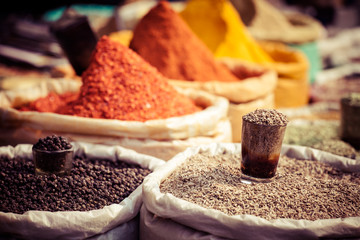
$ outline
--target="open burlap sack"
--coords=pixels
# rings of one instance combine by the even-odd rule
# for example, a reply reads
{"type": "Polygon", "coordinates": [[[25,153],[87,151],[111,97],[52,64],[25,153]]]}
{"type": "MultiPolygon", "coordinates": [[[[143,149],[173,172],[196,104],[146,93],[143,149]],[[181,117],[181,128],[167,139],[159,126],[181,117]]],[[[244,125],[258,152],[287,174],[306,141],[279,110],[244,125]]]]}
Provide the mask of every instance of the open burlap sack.
{"type": "MultiPolygon", "coordinates": [[[[140,223],[140,239],[145,239],[149,240],[156,239],[255,239],[263,240],[272,239],[318,239],[322,237],[331,239],[338,238],[353,238],[360,237],[360,216],[356,217],[331,219],[324,219],[313,221],[306,220],[280,219],[267,220],[262,218],[251,215],[238,215],[230,216],[218,210],[202,207],[196,204],[177,198],[173,195],[168,193],[163,194],[160,190],[160,183],[168,177],[171,173],[191,156],[200,152],[208,152],[212,154],[223,153],[224,151],[237,154],[241,152],[241,144],[229,144],[229,143],[206,145],[190,148],[176,156],[145,179],[143,185],[143,206],[141,210],[140,223]]],[[[301,159],[307,159],[329,163],[343,171],[352,172],[360,172],[360,163],[351,159],[335,155],[310,148],[290,145],[283,145],[281,154],[285,156],[301,159]]]]}
{"type": "Polygon", "coordinates": [[[36,139],[52,133],[64,135],[75,141],[110,144],[114,145],[118,144],[144,151],[165,159],[169,159],[174,155],[189,146],[211,142],[230,142],[232,138],[230,125],[227,114],[229,104],[227,99],[194,89],[177,89],[182,93],[195,100],[196,104],[205,108],[201,111],[187,116],[141,122],[104,119],[94,119],[51,113],[18,111],[14,107],[46,95],[51,91],[58,93],[79,90],[80,82],[55,80],[43,82],[39,85],[26,89],[0,92],[0,128],[3,133],[0,137],[0,144],[5,145],[10,144],[15,145],[21,143],[35,143],[36,139]],[[162,148],[172,145],[172,150],[166,151],[162,148]]]}
{"type": "MultiPolygon", "coordinates": [[[[28,211],[23,214],[8,213],[0,212],[0,236],[7,235],[22,239],[83,239],[87,238],[94,239],[116,239],[113,237],[127,239],[138,239],[138,228],[139,220],[138,216],[142,201],[142,188],[141,185],[119,204],[113,204],[100,209],[88,211],[59,211],[55,212],[45,211],[28,211]]],[[[74,142],[74,156],[85,156],[89,159],[94,158],[108,159],[110,161],[125,161],[129,163],[139,164],[142,168],[147,168],[153,171],[165,163],[162,160],[149,156],[137,153],[134,151],[117,146],[110,146],[91,144],[78,142],[74,142]]],[[[0,147],[0,156],[4,157],[13,158],[18,157],[32,159],[32,145],[28,144],[21,144],[14,147],[0,147]]]]}
{"type": "MultiPolygon", "coordinates": [[[[222,26],[227,22],[226,29],[209,24],[209,20],[206,18],[206,14],[203,10],[200,17],[196,15],[196,8],[192,10],[191,21],[197,24],[197,28],[192,29],[207,45],[213,52],[216,57],[230,57],[246,61],[260,64],[276,71],[278,75],[278,79],[275,91],[275,99],[276,107],[299,107],[307,104],[309,96],[309,64],[306,55],[300,51],[292,49],[283,43],[267,41],[257,43],[249,34],[247,30],[239,20],[234,12],[229,5],[228,1],[219,1],[219,4],[215,4],[216,1],[212,1],[217,8],[212,20],[222,26]],[[232,18],[227,16],[224,12],[225,6],[231,12],[232,18]],[[208,24],[208,28],[204,28],[196,23],[200,22],[208,24]],[[211,43],[214,39],[219,39],[214,43],[215,47],[210,47],[211,43]],[[244,48],[245,50],[236,51],[234,50],[244,48]],[[232,31],[226,31],[227,28],[231,29],[232,31]],[[233,42],[234,38],[238,41],[233,42]],[[241,37],[235,34],[241,34],[241,37]],[[238,27],[234,27],[235,23],[238,27]],[[234,35],[230,35],[233,31],[234,35]],[[246,50],[248,54],[245,54],[246,50]]],[[[190,1],[194,4],[206,2],[207,7],[213,7],[208,1],[190,1]]],[[[264,85],[254,91],[259,91],[267,86],[264,85]]]]}
{"type": "Polygon", "coordinates": [[[269,63],[268,66],[276,71],[278,75],[277,85],[275,89],[275,104],[276,108],[296,107],[300,107],[308,104],[310,95],[309,70],[309,63],[304,53],[293,49],[281,43],[266,41],[260,41],[259,44],[275,61],[274,63],[269,63]]]}
{"type": "Polygon", "coordinates": [[[248,113],[256,110],[257,109],[271,109],[275,107],[274,99],[274,95],[275,94],[272,93],[260,98],[247,103],[242,103],[238,104],[234,103],[230,103],[228,115],[231,123],[232,131],[233,142],[241,142],[242,122],[242,116],[246,115],[248,113]]]}
{"type": "Polygon", "coordinates": [[[231,70],[234,75],[240,78],[238,82],[226,82],[216,79],[204,82],[197,81],[175,80],[170,80],[170,83],[176,86],[184,88],[189,88],[202,90],[213,94],[227,98],[230,102],[237,103],[244,103],[252,101],[265,96],[274,91],[277,81],[277,76],[275,71],[262,67],[261,65],[249,63],[239,59],[229,58],[220,58],[219,61],[231,70]]]}
{"type": "Polygon", "coordinates": [[[190,88],[202,90],[220,96],[227,98],[230,102],[228,114],[231,123],[232,131],[232,142],[239,142],[241,138],[242,116],[254,110],[262,108],[274,108],[274,92],[277,82],[277,76],[275,71],[266,68],[259,65],[246,62],[239,59],[227,58],[220,58],[219,61],[229,68],[235,75],[242,79],[237,82],[208,81],[208,82],[187,81],[181,80],[170,80],[171,84],[184,88],[190,88]]]}
{"type": "Polygon", "coordinates": [[[252,36],[257,39],[262,40],[276,41],[286,43],[300,44],[317,40],[324,35],[325,30],[319,21],[307,15],[295,12],[287,13],[280,10],[273,6],[272,4],[265,0],[231,0],[247,27],[252,36]]]}

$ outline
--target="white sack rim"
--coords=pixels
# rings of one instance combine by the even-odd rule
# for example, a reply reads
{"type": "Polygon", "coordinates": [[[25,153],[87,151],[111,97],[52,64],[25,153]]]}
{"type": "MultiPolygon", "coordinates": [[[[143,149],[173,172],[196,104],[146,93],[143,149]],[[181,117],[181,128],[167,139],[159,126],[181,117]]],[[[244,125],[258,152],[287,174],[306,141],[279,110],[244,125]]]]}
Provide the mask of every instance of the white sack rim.
{"type": "MultiPolygon", "coordinates": [[[[142,202],[142,185],[140,185],[132,193],[119,204],[113,204],[100,209],[88,211],[60,211],[56,212],[44,211],[28,211],[23,214],[8,213],[0,212],[0,232],[14,234],[28,237],[26,238],[48,239],[50,235],[53,238],[67,238],[72,239],[79,238],[83,239],[97,234],[104,233],[113,228],[134,218],[139,212],[142,202]]],[[[87,143],[74,142],[74,156],[86,156],[86,158],[104,158],[115,161],[121,160],[130,163],[134,163],[153,171],[163,165],[164,161],[153,157],[137,153],[137,152],[117,146],[96,145],[87,143]]],[[[0,147],[0,155],[9,158],[20,157],[32,159],[32,144],[20,144],[15,147],[0,147]]]]}
{"type": "MultiPolygon", "coordinates": [[[[177,198],[171,194],[167,193],[161,193],[159,187],[162,181],[191,156],[203,151],[208,151],[212,154],[220,153],[225,150],[229,152],[237,153],[241,152],[241,144],[223,143],[217,144],[202,145],[197,147],[189,148],[185,151],[178,154],[155,172],[151,173],[143,182],[143,199],[145,207],[152,213],[163,218],[169,218],[179,223],[201,231],[228,238],[238,238],[242,231],[252,229],[253,234],[256,229],[276,229],[283,232],[300,230],[308,231],[319,236],[323,234],[353,234],[355,233],[360,236],[360,217],[352,217],[341,219],[322,219],[314,221],[307,220],[279,219],[267,220],[263,218],[246,214],[230,216],[218,210],[205,208],[193,203],[177,198]]],[[[328,163],[339,168],[343,171],[356,172],[360,172],[360,163],[349,158],[341,157],[325,152],[306,147],[302,147],[291,145],[283,145],[281,154],[299,159],[317,160],[328,163]]]]}

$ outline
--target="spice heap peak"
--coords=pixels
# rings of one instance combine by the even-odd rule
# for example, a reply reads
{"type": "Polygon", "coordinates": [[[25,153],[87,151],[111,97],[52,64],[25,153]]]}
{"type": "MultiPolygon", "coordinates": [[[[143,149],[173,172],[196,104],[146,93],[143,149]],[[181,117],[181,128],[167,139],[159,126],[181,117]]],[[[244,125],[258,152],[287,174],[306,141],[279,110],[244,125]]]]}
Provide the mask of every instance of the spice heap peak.
{"type": "Polygon", "coordinates": [[[252,123],[260,125],[279,126],[286,126],[288,122],[287,116],[282,113],[277,111],[274,109],[256,109],[256,110],[243,116],[243,120],[245,120],[252,123]]]}
{"type": "Polygon", "coordinates": [[[165,77],[133,51],[127,47],[113,40],[104,35],[98,42],[92,56],[92,59],[89,66],[82,75],[83,84],[80,91],[79,97],[65,106],[60,113],[84,117],[114,119],[136,121],[144,121],[156,119],[161,119],[190,114],[200,110],[191,99],[179,93],[170,85],[165,77]]]}
{"type": "Polygon", "coordinates": [[[241,80],[234,76],[228,68],[216,61],[212,52],[207,47],[192,31],[181,17],[172,9],[170,4],[166,1],[160,1],[157,5],[148,12],[139,22],[134,30],[133,37],[130,43],[130,48],[135,51],[167,77],[178,80],[201,81],[224,81],[228,82],[241,80]]]}
{"type": "MultiPolygon", "coordinates": [[[[228,57],[240,59],[255,63],[265,64],[274,62],[270,55],[263,50],[253,37],[252,37],[238,12],[230,0],[208,0],[204,1],[194,0],[188,0],[183,11],[180,12],[180,15],[192,30],[204,43],[213,53],[217,57],[228,57]]],[[[238,1],[238,4],[242,5],[246,5],[250,3],[250,1],[238,1]]],[[[273,21],[269,21],[268,24],[273,25],[277,25],[273,21]]],[[[250,10],[251,9],[247,9],[249,14],[250,10]]]]}

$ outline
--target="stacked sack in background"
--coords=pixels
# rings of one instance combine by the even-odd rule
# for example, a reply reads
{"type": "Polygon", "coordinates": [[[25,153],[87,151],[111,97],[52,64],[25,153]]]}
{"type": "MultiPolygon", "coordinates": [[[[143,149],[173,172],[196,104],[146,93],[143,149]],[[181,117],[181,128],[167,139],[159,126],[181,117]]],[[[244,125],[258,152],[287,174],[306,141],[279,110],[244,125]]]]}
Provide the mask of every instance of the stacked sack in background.
{"type": "Polygon", "coordinates": [[[360,34],[360,28],[352,28],[350,29],[343,30],[334,35],[319,41],[319,51],[323,60],[324,69],[317,74],[315,81],[312,87],[312,100],[316,103],[339,103],[340,98],[349,93],[360,93],[360,83],[359,79],[360,71],[359,57],[360,51],[359,52],[360,34]]]}
{"type": "Polygon", "coordinates": [[[318,43],[324,36],[326,31],[319,21],[307,15],[303,14],[299,12],[280,10],[265,0],[244,0],[246,1],[230,0],[238,11],[245,25],[253,37],[258,40],[277,42],[285,44],[304,53],[306,56],[310,64],[309,69],[309,79],[312,84],[315,79],[316,73],[321,70],[321,57],[318,48],[318,43]]]}

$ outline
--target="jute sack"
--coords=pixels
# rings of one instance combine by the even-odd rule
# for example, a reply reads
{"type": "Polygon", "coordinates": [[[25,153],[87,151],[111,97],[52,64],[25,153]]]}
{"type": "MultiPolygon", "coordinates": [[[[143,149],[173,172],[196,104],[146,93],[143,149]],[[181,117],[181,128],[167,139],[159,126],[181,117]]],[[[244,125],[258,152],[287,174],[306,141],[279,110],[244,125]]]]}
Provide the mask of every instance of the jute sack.
{"type": "Polygon", "coordinates": [[[257,39],[262,40],[276,41],[278,42],[300,44],[317,40],[324,34],[325,30],[319,21],[307,15],[301,13],[293,12],[284,13],[267,1],[263,0],[231,0],[247,27],[252,36],[257,39]]]}
{"type": "Polygon", "coordinates": [[[197,105],[204,107],[204,110],[190,115],[159,120],[154,120],[143,122],[102,119],[94,119],[72,116],[51,113],[33,112],[22,112],[13,108],[30,101],[46,95],[51,91],[58,93],[70,91],[77,91],[80,86],[79,82],[54,80],[40,83],[40,85],[26,89],[0,92],[0,128],[3,133],[0,137],[0,144],[34,143],[36,139],[50,133],[55,133],[67,136],[74,141],[84,141],[96,143],[125,145],[130,148],[143,149],[148,151],[154,156],[158,156],[165,159],[169,159],[174,155],[189,146],[212,142],[231,142],[232,138],[231,133],[231,126],[227,116],[228,106],[229,104],[227,99],[201,91],[192,89],[177,89],[184,94],[195,100],[197,105]],[[174,148],[165,152],[163,148],[170,145],[174,148]]]}
{"type": "Polygon", "coordinates": [[[237,82],[209,81],[209,82],[186,81],[178,80],[170,80],[173,85],[185,88],[191,88],[203,90],[213,94],[227,98],[230,102],[228,114],[231,123],[232,133],[232,142],[240,142],[241,138],[242,116],[258,108],[275,108],[274,97],[274,92],[277,82],[277,76],[275,71],[266,68],[259,65],[246,62],[239,59],[227,58],[220,58],[219,61],[230,69],[234,74],[242,79],[237,82]]]}
{"type": "MultiPolygon", "coordinates": [[[[219,239],[317,239],[323,237],[333,238],[350,237],[360,237],[360,217],[342,218],[311,221],[307,220],[280,219],[268,220],[251,215],[238,215],[230,216],[220,211],[202,207],[198,205],[175,197],[174,195],[160,192],[160,185],[162,181],[168,177],[171,173],[191,156],[200,152],[208,152],[211,154],[216,154],[225,152],[236,153],[241,153],[241,144],[222,143],[206,145],[190,148],[183,152],[177,155],[146,178],[143,184],[143,207],[140,215],[140,239],[219,239]]],[[[290,145],[283,145],[281,154],[285,156],[292,157],[299,159],[307,159],[329,163],[343,171],[352,172],[360,172],[360,163],[351,159],[338,156],[310,148],[290,145]]]]}
{"type": "Polygon", "coordinates": [[[309,72],[309,63],[304,53],[293,49],[281,43],[266,41],[260,41],[259,44],[275,61],[275,63],[268,63],[267,66],[268,66],[276,71],[278,75],[278,79],[275,91],[275,104],[276,108],[296,107],[300,107],[308,104],[310,95],[309,72]]]}
{"type": "Polygon", "coordinates": [[[231,123],[232,131],[232,136],[233,142],[241,142],[242,120],[242,116],[246,115],[248,113],[256,110],[257,109],[271,109],[275,107],[274,100],[274,95],[275,94],[272,93],[260,98],[247,103],[240,103],[238,104],[234,103],[230,103],[229,108],[228,115],[231,123]]]}
{"type": "MultiPolygon", "coordinates": [[[[116,239],[120,238],[127,239],[138,239],[139,212],[142,202],[142,188],[141,185],[119,204],[113,204],[97,210],[85,211],[59,211],[55,212],[45,211],[28,211],[23,214],[8,213],[0,212],[0,235],[8,235],[23,239],[83,239],[87,238],[94,239],[116,239]]],[[[73,142],[74,150],[74,156],[82,156],[86,155],[87,159],[102,159],[106,158],[110,161],[125,161],[129,163],[139,164],[142,168],[147,168],[153,171],[163,165],[164,161],[153,157],[137,153],[134,151],[117,146],[110,146],[73,142]]],[[[4,157],[13,158],[18,157],[32,159],[32,144],[21,144],[14,147],[0,147],[0,156],[4,157]]]]}
{"type": "Polygon", "coordinates": [[[170,83],[176,86],[184,88],[189,88],[202,90],[218,96],[226,97],[231,103],[244,103],[252,101],[268,95],[274,91],[277,83],[277,76],[276,72],[260,65],[247,62],[239,59],[229,58],[219,58],[218,61],[223,64],[228,68],[229,68],[234,75],[240,78],[238,82],[226,82],[216,79],[211,79],[211,81],[202,82],[198,81],[174,80],[170,80],[170,83]]]}

